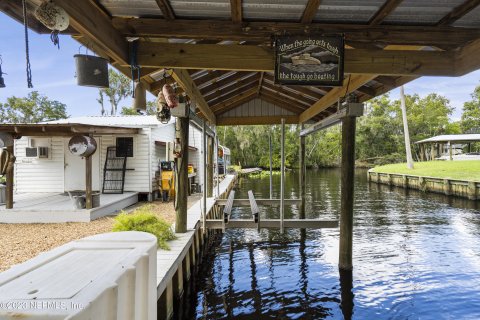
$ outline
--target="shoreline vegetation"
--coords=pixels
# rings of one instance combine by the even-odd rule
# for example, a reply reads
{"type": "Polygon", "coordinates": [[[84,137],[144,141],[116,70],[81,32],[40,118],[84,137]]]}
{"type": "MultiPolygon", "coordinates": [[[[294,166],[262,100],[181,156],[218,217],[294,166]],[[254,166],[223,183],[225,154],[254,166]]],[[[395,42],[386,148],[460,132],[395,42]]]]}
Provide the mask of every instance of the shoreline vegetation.
{"type": "Polygon", "coordinates": [[[379,173],[402,174],[427,177],[441,178],[457,180],[474,181],[480,181],[480,160],[467,160],[465,161],[439,161],[417,162],[414,163],[414,169],[408,169],[406,163],[390,164],[376,167],[370,170],[373,172],[379,173]]]}

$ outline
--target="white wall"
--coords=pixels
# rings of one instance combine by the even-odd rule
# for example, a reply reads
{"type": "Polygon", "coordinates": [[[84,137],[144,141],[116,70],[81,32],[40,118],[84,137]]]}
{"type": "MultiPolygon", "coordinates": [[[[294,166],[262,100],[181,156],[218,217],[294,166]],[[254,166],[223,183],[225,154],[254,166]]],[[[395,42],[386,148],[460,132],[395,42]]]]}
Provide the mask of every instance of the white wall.
{"type": "Polygon", "coordinates": [[[62,137],[45,138],[23,137],[15,141],[14,152],[17,159],[15,165],[15,175],[14,186],[16,192],[64,192],[64,142],[62,137]],[[49,148],[49,158],[45,159],[27,158],[25,149],[28,145],[31,138],[34,147],[45,146],[49,148]]]}

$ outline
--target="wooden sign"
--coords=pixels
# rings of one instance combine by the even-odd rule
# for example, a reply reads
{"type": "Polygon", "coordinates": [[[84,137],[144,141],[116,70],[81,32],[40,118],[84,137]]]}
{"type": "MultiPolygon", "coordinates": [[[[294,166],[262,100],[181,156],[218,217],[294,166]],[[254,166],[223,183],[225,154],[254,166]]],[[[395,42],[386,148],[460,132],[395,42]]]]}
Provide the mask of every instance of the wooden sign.
{"type": "Polygon", "coordinates": [[[344,70],[344,40],[343,35],[313,35],[309,36],[291,36],[277,37],[275,41],[275,83],[291,85],[310,85],[339,86],[343,86],[344,70]]]}

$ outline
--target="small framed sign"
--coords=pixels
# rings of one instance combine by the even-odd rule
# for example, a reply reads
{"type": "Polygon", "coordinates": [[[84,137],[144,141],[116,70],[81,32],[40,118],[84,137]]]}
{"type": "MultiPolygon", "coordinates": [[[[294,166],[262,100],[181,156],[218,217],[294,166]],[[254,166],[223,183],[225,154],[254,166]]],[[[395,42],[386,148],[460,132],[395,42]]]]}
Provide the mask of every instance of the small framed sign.
{"type": "Polygon", "coordinates": [[[311,35],[309,36],[284,36],[275,38],[275,83],[290,85],[310,85],[339,86],[343,86],[344,70],[344,39],[343,35],[311,35]]]}

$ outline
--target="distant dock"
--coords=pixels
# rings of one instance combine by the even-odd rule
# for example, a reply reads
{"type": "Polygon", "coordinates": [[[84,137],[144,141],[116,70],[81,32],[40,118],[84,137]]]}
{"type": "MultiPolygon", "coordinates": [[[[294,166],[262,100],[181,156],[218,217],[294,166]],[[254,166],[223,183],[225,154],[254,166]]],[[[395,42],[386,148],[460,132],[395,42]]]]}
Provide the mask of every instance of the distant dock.
{"type": "Polygon", "coordinates": [[[262,169],[257,167],[258,168],[251,168],[241,169],[240,172],[240,176],[244,176],[248,175],[262,172],[262,169]]]}

